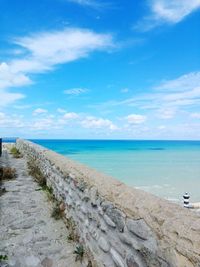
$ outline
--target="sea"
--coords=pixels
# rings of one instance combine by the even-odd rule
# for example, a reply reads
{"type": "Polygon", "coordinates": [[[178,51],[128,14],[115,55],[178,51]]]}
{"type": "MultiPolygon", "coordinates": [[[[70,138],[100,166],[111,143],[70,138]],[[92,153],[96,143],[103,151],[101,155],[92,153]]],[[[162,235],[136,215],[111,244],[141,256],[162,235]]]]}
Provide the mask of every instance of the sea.
{"type": "Polygon", "coordinates": [[[37,140],[32,141],[72,159],[84,164],[121,181],[128,185],[148,192],[171,201],[179,203],[184,202],[182,197],[185,192],[190,193],[190,202],[200,202],[200,141],[160,141],[126,140],[37,140]]]}

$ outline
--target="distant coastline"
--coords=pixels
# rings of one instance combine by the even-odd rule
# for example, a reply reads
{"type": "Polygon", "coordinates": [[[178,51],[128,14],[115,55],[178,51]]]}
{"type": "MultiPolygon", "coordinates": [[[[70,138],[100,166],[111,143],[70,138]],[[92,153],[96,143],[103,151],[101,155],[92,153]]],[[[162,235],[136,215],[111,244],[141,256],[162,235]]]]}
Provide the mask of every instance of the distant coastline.
{"type": "Polygon", "coordinates": [[[87,165],[100,171],[117,178],[121,181],[127,184],[173,201],[178,202],[182,202],[182,196],[185,191],[189,191],[192,197],[193,201],[199,201],[199,192],[198,187],[200,168],[200,141],[190,140],[185,141],[181,140],[121,140],[103,140],[47,139],[31,139],[36,143],[53,150],[72,159],[87,165]]]}

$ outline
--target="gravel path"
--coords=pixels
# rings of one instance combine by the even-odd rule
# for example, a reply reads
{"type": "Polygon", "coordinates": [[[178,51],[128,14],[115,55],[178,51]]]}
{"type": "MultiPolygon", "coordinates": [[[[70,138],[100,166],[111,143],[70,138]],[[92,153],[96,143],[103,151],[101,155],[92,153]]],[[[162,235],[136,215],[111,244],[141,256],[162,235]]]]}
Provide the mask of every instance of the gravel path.
{"type": "Polygon", "coordinates": [[[3,155],[0,159],[0,166],[4,165],[8,165],[17,170],[17,178],[9,181],[5,181],[4,184],[7,192],[0,196],[0,255],[8,255],[8,259],[7,263],[0,262],[0,267],[4,266],[23,267],[81,267],[81,262],[75,262],[75,257],[73,254],[74,248],[74,244],[69,242],[67,238],[68,234],[67,230],[62,220],[57,221],[50,216],[52,205],[47,198],[46,194],[42,191],[36,191],[39,187],[37,183],[28,174],[25,159],[15,159],[4,151],[3,155]]]}

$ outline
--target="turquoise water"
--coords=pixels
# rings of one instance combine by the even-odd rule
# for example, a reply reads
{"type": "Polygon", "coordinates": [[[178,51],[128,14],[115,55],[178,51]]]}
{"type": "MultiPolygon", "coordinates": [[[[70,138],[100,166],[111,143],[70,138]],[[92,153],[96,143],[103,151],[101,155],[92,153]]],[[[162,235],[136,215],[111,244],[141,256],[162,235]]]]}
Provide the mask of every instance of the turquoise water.
{"type": "Polygon", "coordinates": [[[200,141],[127,141],[95,140],[31,140],[37,143],[73,159],[114,177],[127,184],[144,190],[173,201],[182,201],[182,196],[185,191],[189,192],[191,196],[191,201],[200,201],[200,141]]]}

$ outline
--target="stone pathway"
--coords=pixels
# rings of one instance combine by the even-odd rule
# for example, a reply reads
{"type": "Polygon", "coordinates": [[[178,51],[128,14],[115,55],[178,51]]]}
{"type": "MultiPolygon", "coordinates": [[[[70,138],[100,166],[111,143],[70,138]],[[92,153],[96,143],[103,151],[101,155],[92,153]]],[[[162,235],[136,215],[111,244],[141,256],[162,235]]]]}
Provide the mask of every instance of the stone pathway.
{"type": "Polygon", "coordinates": [[[81,267],[81,262],[75,262],[75,256],[73,252],[75,248],[74,244],[69,242],[67,238],[68,233],[64,223],[61,219],[57,221],[51,217],[51,212],[52,204],[47,198],[46,194],[42,191],[36,191],[39,187],[37,183],[27,174],[26,159],[15,159],[4,151],[3,156],[0,160],[0,166],[5,165],[9,166],[17,170],[17,178],[9,181],[5,181],[4,184],[7,192],[0,196],[0,255],[7,255],[8,259],[7,263],[0,262],[0,267],[4,266],[23,267],[81,267]]]}

